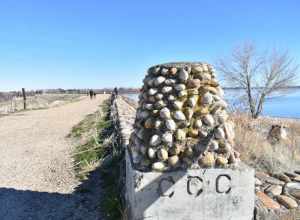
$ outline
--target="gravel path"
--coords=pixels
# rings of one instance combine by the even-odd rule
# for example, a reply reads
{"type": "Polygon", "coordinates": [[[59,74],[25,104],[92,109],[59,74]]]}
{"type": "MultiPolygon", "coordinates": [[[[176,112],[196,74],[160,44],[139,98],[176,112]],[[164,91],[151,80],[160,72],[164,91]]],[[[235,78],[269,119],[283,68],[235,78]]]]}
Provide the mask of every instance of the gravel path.
{"type": "Polygon", "coordinates": [[[96,100],[90,100],[86,98],[81,101],[54,108],[24,112],[19,113],[9,116],[0,118],[0,219],[4,220],[47,219],[99,219],[95,210],[88,210],[84,204],[87,199],[80,193],[76,192],[76,187],[80,187],[75,178],[72,168],[72,161],[71,157],[72,147],[71,142],[66,137],[72,127],[81,121],[85,115],[95,112],[101,103],[107,96],[99,95],[96,100]]]}

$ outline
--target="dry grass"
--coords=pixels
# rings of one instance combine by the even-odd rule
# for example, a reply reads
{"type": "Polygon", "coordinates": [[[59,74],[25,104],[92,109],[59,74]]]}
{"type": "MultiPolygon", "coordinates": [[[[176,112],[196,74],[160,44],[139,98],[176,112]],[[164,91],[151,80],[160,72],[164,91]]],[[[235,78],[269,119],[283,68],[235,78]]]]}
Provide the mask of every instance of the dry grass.
{"type": "MultiPolygon", "coordinates": [[[[61,106],[61,105],[79,100],[81,95],[79,94],[41,94],[43,95],[28,96],[26,101],[27,105],[27,110],[45,109],[51,107],[61,106]]],[[[0,101],[0,115],[5,115],[11,113],[17,112],[23,110],[23,99],[20,97],[16,98],[16,97],[12,98],[12,97],[8,100],[4,101],[0,101]]]]}
{"type": "Polygon", "coordinates": [[[231,118],[235,123],[236,141],[236,148],[241,154],[241,160],[260,171],[271,172],[278,172],[298,167],[300,163],[300,154],[299,150],[300,142],[300,122],[293,120],[263,118],[254,120],[242,114],[236,114],[231,118]],[[272,124],[284,124],[288,129],[288,139],[273,145],[267,140],[268,132],[272,124]]]}

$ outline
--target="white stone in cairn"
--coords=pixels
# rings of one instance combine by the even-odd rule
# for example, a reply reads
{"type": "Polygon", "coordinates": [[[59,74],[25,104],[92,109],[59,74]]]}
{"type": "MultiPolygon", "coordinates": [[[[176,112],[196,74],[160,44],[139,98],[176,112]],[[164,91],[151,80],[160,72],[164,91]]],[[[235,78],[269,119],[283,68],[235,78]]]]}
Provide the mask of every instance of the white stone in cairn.
{"type": "Polygon", "coordinates": [[[176,91],[182,91],[186,89],[186,86],[183,84],[176,84],[174,88],[176,91]]]}
{"type": "Polygon", "coordinates": [[[168,86],[171,86],[175,84],[176,82],[176,80],[174,79],[168,79],[166,80],[165,80],[164,84],[168,86]]]}
{"type": "Polygon", "coordinates": [[[167,150],[166,150],[163,148],[162,148],[157,151],[157,155],[158,159],[159,159],[163,161],[164,161],[168,159],[168,154],[167,150]]]}
{"type": "Polygon", "coordinates": [[[179,101],[174,101],[173,105],[176,110],[178,110],[182,109],[183,105],[183,102],[179,101]]]}
{"type": "Polygon", "coordinates": [[[186,132],[184,130],[180,129],[179,128],[176,132],[176,139],[180,141],[187,139],[186,138],[186,132]]]}
{"type": "Polygon", "coordinates": [[[203,120],[203,123],[210,127],[212,127],[214,124],[214,117],[213,119],[212,115],[208,114],[204,116],[202,120],[203,120]]]}
{"type": "Polygon", "coordinates": [[[157,100],[161,100],[163,98],[163,94],[159,93],[158,92],[155,96],[155,97],[157,100]]]}
{"type": "Polygon", "coordinates": [[[158,86],[163,83],[166,79],[165,77],[161,76],[160,76],[154,79],[154,85],[157,86],[158,86]]]}
{"type": "Polygon", "coordinates": [[[158,101],[157,101],[155,105],[157,109],[158,108],[160,109],[166,106],[166,103],[162,100],[158,101]]]}
{"type": "Polygon", "coordinates": [[[156,162],[152,164],[152,169],[156,171],[163,171],[165,168],[165,164],[162,162],[156,162]]]}
{"type": "Polygon", "coordinates": [[[153,106],[153,104],[149,103],[145,103],[144,105],[144,109],[151,110],[152,110],[153,106]]]}
{"type": "Polygon", "coordinates": [[[209,145],[209,150],[212,151],[218,150],[219,146],[218,142],[216,140],[212,140],[209,145]]]}
{"type": "Polygon", "coordinates": [[[177,96],[180,98],[188,95],[187,91],[186,90],[178,92],[177,96]]]}
{"type": "Polygon", "coordinates": [[[202,127],[202,121],[199,119],[197,119],[194,124],[195,128],[199,129],[200,128],[202,127]]]}
{"type": "Polygon", "coordinates": [[[171,114],[170,110],[166,107],[165,107],[161,109],[160,112],[160,117],[163,119],[167,119],[171,118],[171,114]]]}
{"type": "Polygon", "coordinates": [[[161,127],[162,123],[162,121],[160,120],[156,120],[154,124],[154,126],[157,130],[158,129],[161,127]]]}
{"type": "Polygon", "coordinates": [[[169,101],[174,101],[176,99],[175,96],[171,95],[169,95],[168,98],[169,101]]]}
{"type": "Polygon", "coordinates": [[[151,159],[154,159],[156,154],[156,152],[153,148],[149,147],[151,148],[148,148],[148,152],[146,153],[148,153],[148,157],[151,159]]]}
{"type": "Polygon", "coordinates": [[[185,111],[185,115],[187,119],[187,120],[191,120],[192,117],[194,112],[193,109],[189,108],[188,107],[185,111]]]}
{"type": "Polygon", "coordinates": [[[196,106],[197,102],[197,97],[194,96],[187,99],[189,100],[186,102],[188,102],[188,106],[193,108],[194,107],[196,106]]]}
{"type": "Polygon", "coordinates": [[[176,129],[176,122],[175,124],[174,120],[170,119],[168,120],[166,120],[165,124],[167,129],[171,131],[175,131],[176,129]]]}
{"type": "Polygon", "coordinates": [[[162,141],[168,145],[170,146],[173,142],[173,136],[171,132],[165,132],[162,136],[162,141]]]}
{"type": "Polygon", "coordinates": [[[208,133],[206,130],[200,129],[199,131],[199,135],[203,137],[207,137],[208,133]]]}
{"type": "Polygon", "coordinates": [[[186,81],[188,79],[189,75],[189,73],[184,69],[182,67],[178,73],[178,78],[183,81],[186,81]]]}
{"type": "Polygon", "coordinates": [[[175,119],[179,121],[183,121],[187,119],[186,118],[183,112],[181,111],[175,111],[174,116],[175,119]]]}
{"type": "Polygon", "coordinates": [[[156,94],[158,90],[154,88],[150,88],[148,91],[148,94],[151,95],[155,95],[156,94]]]}
{"type": "Polygon", "coordinates": [[[211,80],[211,74],[207,73],[204,73],[200,76],[202,76],[202,80],[211,80]]]}
{"type": "Polygon", "coordinates": [[[166,86],[162,88],[161,92],[165,94],[168,93],[170,93],[171,92],[173,88],[170,86],[166,86]]]}
{"type": "Polygon", "coordinates": [[[218,123],[220,124],[224,124],[227,120],[229,116],[228,115],[226,111],[222,110],[218,110],[215,114],[215,117],[218,123]]]}
{"type": "Polygon", "coordinates": [[[150,143],[148,143],[152,146],[156,146],[160,144],[161,143],[161,139],[159,135],[153,135],[150,140],[150,143]]]}
{"type": "Polygon", "coordinates": [[[165,76],[166,75],[168,74],[168,69],[166,68],[162,68],[161,70],[161,74],[165,76]]]}
{"type": "Polygon", "coordinates": [[[195,74],[203,72],[203,70],[202,65],[195,65],[197,66],[193,66],[192,69],[192,73],[195,74]]]}
{"type": "Polygon", "coordinates": [[[202,96],[202,104],[206,105],[210,105],[213,101],[213,97],[211,93],[207,92],[202,96]]]}
{"type": "Polygon", "coordinates": [[[216,129],[214,133],[214,135],[216,139],[224,139],[225,138],[225,134],[224,130],[220,127],[216,129]]]}
{"type": "Polygon", "coordinates": [[[209,70],[209,66],[207,64],[203,64],[202,67],[204,72],[208,72],[209,70]]]}
{"type": "Polygon", "coordinates": [[[170,166],[174,166],[178,164],[179,158],[177,155],[175,155],[168,158],[168,163],[170,166]]]}

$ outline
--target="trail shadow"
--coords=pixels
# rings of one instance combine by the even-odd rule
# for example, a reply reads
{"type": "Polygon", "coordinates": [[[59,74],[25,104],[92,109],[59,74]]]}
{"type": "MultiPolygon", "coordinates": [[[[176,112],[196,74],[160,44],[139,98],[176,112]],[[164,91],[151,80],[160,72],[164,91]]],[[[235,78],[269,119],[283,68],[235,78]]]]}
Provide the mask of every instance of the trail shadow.
{"type": "Polygon", "coordinates": [[[73,193],[69,194],[54,193],[25,190],[19,190],[11,188],[0,188],[0,219],[3,220],[67,220],[100,220],[104,219],[100,212],[100,208],[99,206],[103,193],[101,183],[101,176],[100,167],[90,173],[88,179],[80,184],[73,193]]]}

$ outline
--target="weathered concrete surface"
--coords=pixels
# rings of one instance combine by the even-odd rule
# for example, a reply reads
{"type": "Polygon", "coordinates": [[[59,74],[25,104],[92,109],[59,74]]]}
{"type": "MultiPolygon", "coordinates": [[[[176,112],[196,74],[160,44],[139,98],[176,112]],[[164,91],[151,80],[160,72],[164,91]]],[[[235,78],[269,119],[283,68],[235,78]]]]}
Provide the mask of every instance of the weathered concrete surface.
{"type": "MultiPolygon", "coordinates": [[[[220,220],[249,220],[253,218],[253,213],[255,200],[254,189],[254,170],[244,166],[237,169],[202,169],[182,171],[175,171],[166,173],[148,172],[141,172],[133,169],[128,152],[126,150],[126,199],[128,206],[128,211],[129,219],[133,220],[150,219],[156,220],[173,219],[191,220],[195,219],[220,220]]],[[[135,115],[135,109],[126,102],[123,98],[119,97],[116,101],[120,127],[120,133],[122,137],[124,147],[127,148],[132,127],[135,115]]]]}
{"type": "Polygon", "coordinates": [[[127,157],[126,169],[127,199],[130,205],[129,209],[132,220],[149,219],[157,220],[166,219],[175,219],[194,220],[198,219],[217,220],[248,220],[252,219],[255,200],[254,191],[254,170],[246,167],[240,168],[235,170],[229,169],[202,169],[182,171],[177,171],[166,173],[149,172],[147,173],[134,170],[131,166],[129,158],[127,157]]]}

